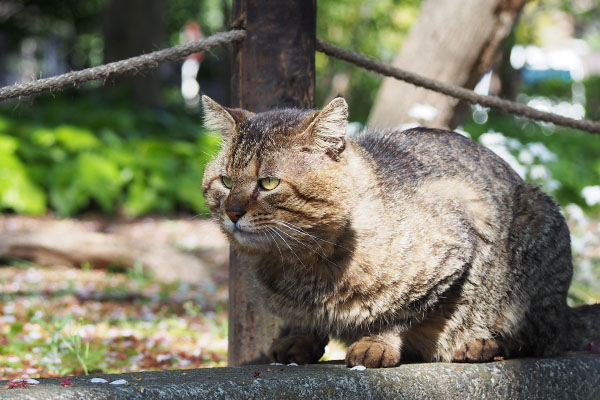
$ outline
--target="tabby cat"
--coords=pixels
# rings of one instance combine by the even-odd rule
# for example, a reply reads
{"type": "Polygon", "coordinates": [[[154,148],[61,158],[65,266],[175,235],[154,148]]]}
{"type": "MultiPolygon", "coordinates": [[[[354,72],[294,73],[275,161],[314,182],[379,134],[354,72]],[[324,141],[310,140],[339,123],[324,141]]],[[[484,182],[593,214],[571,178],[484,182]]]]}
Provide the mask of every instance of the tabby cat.
{"type": "Polygon", "coordinates": [[[565,300],[572,273],[569,230],[555,201],[536,187],[525,183],[499,156],[467,138],[449,131],[419,128],[402,131],[366,132],[354,139],[346,138],[348,107],[343,97],[336,98],[322,110],[283,109],[255,114],[242,109],[225,109],[204,95],[205,127],[223,132],[222,150],[206,167],[202,187],[206,201],[236,251],[255,261],[252,266],[266,303],[287,325],[269,349],[270,358],[279,362],[313,363],[320,359],[330,334],[348,343],[347,366],[394,367],[404,360],[481,362],[498,357],[551,356],[565,350],[583,350],[593,342],[600,343],[600,305],[569,308],[565,300]]]}

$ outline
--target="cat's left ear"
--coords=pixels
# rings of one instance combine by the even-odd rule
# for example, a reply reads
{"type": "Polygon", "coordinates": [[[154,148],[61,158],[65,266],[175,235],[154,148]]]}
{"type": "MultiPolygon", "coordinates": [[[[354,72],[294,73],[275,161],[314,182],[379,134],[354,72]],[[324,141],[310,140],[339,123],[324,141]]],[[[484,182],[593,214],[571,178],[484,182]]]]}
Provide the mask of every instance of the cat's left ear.
{"type": "Polygon", "coordinates": [[[203,94],[202,101],[204,116],[204,126],[208,129],[221,131],[224,139],[228,140],[235,134],[238,124],[244,120],[251,117],[254,113],[241,109],[231,109],[223,107],[207,96],[203,94]]]}
{"type": "Polygon", "coordinates": [[[332,158],[336,161],[346,146],[345,136],[348,122],[348,106],[344,98],[340,97],[336,97],[321,110],[308,127],[305,132],[311,137],[315,146],[328,154],[332,158]]]}

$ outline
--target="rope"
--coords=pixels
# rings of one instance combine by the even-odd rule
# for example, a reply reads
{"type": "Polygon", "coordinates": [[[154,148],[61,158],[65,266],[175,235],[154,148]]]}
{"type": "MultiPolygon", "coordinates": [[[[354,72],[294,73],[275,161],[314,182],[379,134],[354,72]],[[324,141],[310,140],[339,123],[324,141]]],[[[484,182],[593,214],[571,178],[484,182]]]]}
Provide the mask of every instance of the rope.
{"type": "MultiPolygon", "coordinates": [[[[229,31],[216,34],[207,38],[119,61],[79,71],[74,71],[58,76],[0,88],[0,101],[32,95],[46,91],[59,90],[90,81],[108,78],[113,75],[138,72],[144,69],[155,68],[161,62],[178,60],[188,55],[245,39],[246,33],[243,29],[234,29],[229,31]]],[[[595,133],[600,133],[600,122],[585,120],[576,120],[551,113],[541,111],[530,107],[493,96],[484,96],[467,89],[426,78],[416,74],[396,68],[390,65],[351,51],[343,49],[321,40],[317,38],[317,50],[331,56],[348,62],[366,69],[388,76],[474,104],[478,104],[536,120],[543,121],[595,133]]]]}
{"type": "Polygon", "coordinates": [[[478,104],[536,120],[543,121],[594,133],[600,133],[600,122],[585,120],[577,120],[551,113],[541,111],[525,105],[506,100],[493,96],[480,95],[470,90],[461,87],[440,82],[400,69],[365,56],[336,46],[317,38],[317,50],[329,56],[340,59],[363,68],[404,81],[408,83],[466,101],[472,104],[478,104]]]}
{"type": "Polygon", "coordinates": [[[180,60],[188,55],[245,39],[246,31],[237,29],[216,34],[207,38],[138,56],[79,71],[74,71],[57,76],[0,88],[0,101],[32,95],[46,91],[59,90],[93,80],[106,79],[113,75],[128,73],[136,73],[142,70],[157,67],[160,62],[180,60]]]}

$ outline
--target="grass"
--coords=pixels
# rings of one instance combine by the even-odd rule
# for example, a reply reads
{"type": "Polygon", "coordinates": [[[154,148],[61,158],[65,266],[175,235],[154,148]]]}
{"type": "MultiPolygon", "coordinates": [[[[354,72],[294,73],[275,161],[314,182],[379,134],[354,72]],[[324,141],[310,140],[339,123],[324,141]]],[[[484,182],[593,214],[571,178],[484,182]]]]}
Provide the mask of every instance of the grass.
{"type": "Polygon", "coordinates": [[[179,282],[170,283],[158,282],[137,267],[125,273],[114,273],[89,269],[44,268],[20,264],[0,268],[0,311],[0,377],[6,379],[29,377],[43,377],[146,370],[222,366],[226,363],[227,324],[226,303],[226,288],[203,288],[179,282]]]}

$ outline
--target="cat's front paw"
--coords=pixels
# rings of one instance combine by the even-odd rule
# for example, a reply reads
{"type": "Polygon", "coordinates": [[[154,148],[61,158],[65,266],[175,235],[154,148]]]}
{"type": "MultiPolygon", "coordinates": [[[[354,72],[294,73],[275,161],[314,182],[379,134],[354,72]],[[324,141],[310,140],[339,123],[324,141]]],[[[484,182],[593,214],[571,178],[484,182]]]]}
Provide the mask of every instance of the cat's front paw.
{"type": "Polygon", "coordinates": [[[300,364],[316,363],[324,353],[325,347],[323,341],[314,336],[292,335],[274,340],[269,350],[269,356],[272,361],[286,364],[293,362],[300,364]]]}
{"type": "Polygon", "coordinates": [[[490,361],[500,354],[500,349],[498,343],[493,339],[473,339],[466,343],[464,343],[455,351],[453,359],[454,362],[483,362],[490,361]]]}
{"type": "Polygon", "coordinates": [[[393,367],[398,366],[400,363],[401,357],[399,349],[383,342],[371,340],[372,339],[364,338],[352,344],[348,349],[346,355],[346,364],[350,367],[362,365],[368,368],[393,367]]]}

